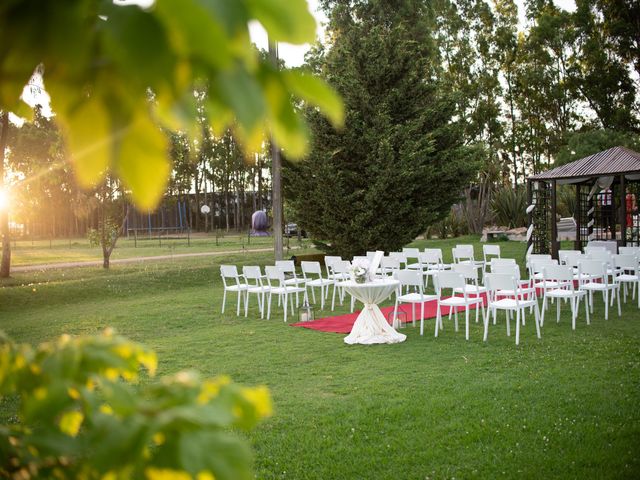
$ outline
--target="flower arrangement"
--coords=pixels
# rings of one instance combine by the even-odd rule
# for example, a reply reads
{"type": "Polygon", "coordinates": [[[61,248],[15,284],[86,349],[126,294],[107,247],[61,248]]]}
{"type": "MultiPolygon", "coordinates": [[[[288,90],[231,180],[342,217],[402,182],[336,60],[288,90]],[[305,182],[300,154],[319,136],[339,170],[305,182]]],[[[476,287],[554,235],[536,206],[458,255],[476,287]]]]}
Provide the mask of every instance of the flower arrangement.
{"type": "Polygon", "coordinates": [[[352,265],[350,271],[352,279],[357,283],[364,283],[368,280],[369,274],[369,262],[366,260],[355,260],[352,265]]]}

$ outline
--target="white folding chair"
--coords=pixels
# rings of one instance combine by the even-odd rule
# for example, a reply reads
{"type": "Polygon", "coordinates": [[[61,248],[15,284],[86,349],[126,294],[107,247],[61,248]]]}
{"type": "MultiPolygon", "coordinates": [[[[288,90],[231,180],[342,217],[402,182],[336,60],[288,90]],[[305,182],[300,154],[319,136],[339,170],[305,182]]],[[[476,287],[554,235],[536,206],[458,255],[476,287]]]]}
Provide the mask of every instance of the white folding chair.
{"type": "Polygon", "coordinates": [[[452,249],[452,253],[454,264],[466,263],[473,265],[476,269],[484,271],[484,261],[475,261],[473,246],[471,245],[458,245],[452,249]]]}
{"type": "MultiPolygon", "coordinates": [[[[516,279],[517,290],[502,290],[496,293],[499,298],[519,296],[519,298],[529,300],[537,300],[537,296],[535,287],[532,287],[530,281],[521,279],[519,266],[515,262],[511,263],[492,263],[491,268],[491,273],[504,274],[512,276],[516,279]]],[[[530,308],[530,313],[532,313],[533,307],[530,308]]],[[[525,324],[523,315],[523,325],[525,324]]]]}
{"type": "MultiPolygon", "coordinates": [[[[621,254],[613,257],[615,266],[620,273],[615,276],[614,280],[618,285],[622,285],[624,290],[624,301],[626,304],[627,296],[627,285],[632,284],[632,298],[635,299],[636,293],[636,289],[640,284],[640,269],[638,257],[634,254],[621,254]]],[[[640,308],[640,291],[639,289],[638,300],[638,308],[640,308]]],[[[632,249],[636,247],[628,247],[632,249]]]]}
{"type": "Polygon", "coordinates": [[[292,294],[296,293],[296,306],[298,306],[298,293],[304,293],[303,301],[307,302],[308,300],[306,292],[306,288],[288,284],[286,283],[285,274],[278,266],[266,266],[265,269],[269,290],[267,316],[267,320],[270,319],[271,307],[273,295],[278,295],[279,303],[283,303],[284,317],[284,322],[287,322],[288,304],[290,301],[292,313],[294,310],[292,294]]]}
{"type": "Polygon", "coordinates": [[[412,306],[412,319],[414,327],[416,322],[415,309],[415,304],[420,304],[420,334],[423,335],[424,321],[424,303],[436,299],[436,295],[424,295],[424,283],[422,275],[419,271],[411,270],[399,270],[396,274],[398,281],[400,282],[399,291],[396,295],[394,310],[394,328],[396,327],[397,319],[398,303],[410,303],[412,306]],[[407,288],[409,291],[402,295],[403,288],[407,288]]]}
{"type": "MultiPolygon", "coordinates": [[[[500,298],[499,292],[508,290],[517,291],[518,288],[515,276],[506,274],[488,273],[485,282],[488,292],[488,302],[487,313],[484,320],[484,341],[486,341],[488,336],[489,317],[492,312],[495,325],[496,319],[497,310],[503,310],[516,313],[516,333],[515,344],[519,345],[520,325],[520,315],[525,316],[525,309],[533,306],[536,331],[537,337],[540,338],[539,312],[537,301],[530,299],[521,299],[518,295],[506,298],[504,297],[500,298]]],[[[507,335],[510,336],[510,315],[507,315],[506,321],[507,329],[507,335]]]]}
{"type": "MultiPolygon", "coordinates": [[[[332,268],[333,276],[336,281],[332,297],[332,311],[334,310],[336,293],[337,292],[340,303],[342,306],[345,291],[341,283],[350,279],[350,275],[349,271],[351,266],[351,262],[344,260],[334,262],[332,268]]],[[[353,312],[355,301],[352,296],[351,305],[351,310],[353,312]]]]}
{"type": "Polygon", "coordinates": [[[406,247],[401,251],[405,255],[406,261],[406,269],[421,269],[419,261],[420,252],[418,248],[406,247]],[[410,262],[410,259],[414,261],[410,262]]]}
{"type": "Polygon", "coordinates": [[[396,272],[400,270],[400,261],[397,257],[386,256],[381,259],[380,269],[379,270],[380,274],[393,277],[396,272]]]}
{"type": "Polygon", "coordinates": [[[243,275],[246,281],[247,287],[245,303],[245,317],[247,317],[250,294],[256,294],[261,318],[264,318],[264,301],[266,293],[269,291],[269,287],[263,284],[263,277],[259,266],[243,266],[243,275]]]}
{"type": "Polygon", "coordinates": [[[619,293],[619,284],[609,280],[610,275],[607,271],[607,266],[606,262],[588,259],[580,262],[578,266],[581,279],[579,289],[588,292],[589,298],[589,306],[591,309],[591,313],[593,313],[593,292],[602,292],[605,303],[605,320],[608,320],[609,298],[611,291],[611,299],[617,297],[618,315],[621,316],[621,311],[619,293]]]}
{"type": "Polygon", "coordinates": [[[328,256],[328,255],[324,257],[324,261],[325,265],[327,278],[334,278],[333,275],[332,267],[334,263],[338,261],[342,261],[342,258],[339,256],[328,256]]]}
{"type": "Polygon", "coordinates": [[[400,268],[406,268],[407,260],[406,254],[402,252],[389,252],[389,257],[395,258],[399,261],[400,265],[400,268]]]}
{"type": "MultiPolygon", "coordinates": [[[[582,290],[576,290],[574,287],[574,275],[571,267],[566,265],[547,265],[543,267],[543,276],[546,284],[555,283],[557,287],[544,290],[542,313],[540,324],[544,325],[545,312],[547,305],[547,299],[552,298],[556,300],[557,324],[560,320],[560,311],[562,300],[570,302],[572,317],[572,329],[575,330],[576,320],[578,315],[580,302],[586,295],[586,291],[582,290]]],[[[587,324],[590,324],[589,313],[589,309],[585,301],[586,319],[587,324]]]]}
{"type": "Polygon", "coordinates": [[[422,267],[422,272],[425,282],[425,288],[428,288],[429,277],[432,277],[441,271],[443,271],[450,267],[445,265],[442,258],[442,251],[439,249],[425,249],[425,251],[419,255],[419,262],[422,267]]]}
{"type": "Polygon", "coordinates": [[[311,290],[313,302],[316,303],[315,292],[314,288],[320,288],[321,299],[320,308],[324,310],[324,301],[328,294],[329,289],[333,284],[335,292],[335,287],[336,279],[323,278],[322,273],[322,269],[320,263],[316,261],[301,261],[301,267],[305,282],[304,284],[306,288],[310,288],[311,290]]]}
{"type": "Polygon", "coordinates": [[[227,292],[237,292],[237,315],[240,316],[240,304],[243,296],[246,295],[248,287],[245,281],[239,274],[235,265],[220,265],[220,271],[224,289],[223,291],[222,314],[224,314],[227,292]]]}
{"type": "MultiPolygon", "coordinates": [[[[471,264],[462,263],[453,265],[452,270],[462,275],[465,281],[464,287],[453,291],[456,293],[464,294],[473,298],[479,298],[481,299],[480,306],[482,310],[483,318],[484,316],[484,302],[481,298],[481,295],[486,294],[486,288],[479,284],[478,275],[478,269],[471,264]]],[[[479,321],[476,315],[476,323],[479,321]]]]}
{"type": "MultiPolygon", "coordinates": [[[[458,332],[458,308],[465,307],[465,338],[469,341],[469,309],[471,305],[476,305],[476,324],[478,320],[479,311],[478,304],[483,305],[483,299],[477,296],[473,297],[469,297],[466,290],[468,286],[462,273],[454,270],[455,271],[440,271],[434,277],[434,284],[436,289],[437,309],[437,313],[435,325],[435,337],[438,337],[439,328],[443,328],[441,310],[441,306],[448,306],[450,311],[454,311],[454,319],[455,331],[458,332]],[[443,290],[451,289],[451,296],[443,299],[443,290]],[[456,293],[461,293],[463,296],[456,296],[456,293]]],[[[474,266],[468,265],[476,274],[474,266]]]]}
{"type": "MultiPolygon", "coordinates": [[[[285,281],[286,285],[291,286],[297,287],[304,286],[306,281],[304,278],[298,277],[295,266],[295,262],[292,260],[281,260],[275,262],[275,266],[279,268],[285,275],[285,281]]],[[[298,293],[296,293],[296,303],[298,303],[298,293]]]]}
{"type": "Polygon", "coordinates": [[[483,258],[484,262],[483,269],[483,274],[486,273],[486,269],[489,262],[494,259],[501,259],[501,253],[500,246],[498,245],[485,244],[483,247],[483,258]]]}

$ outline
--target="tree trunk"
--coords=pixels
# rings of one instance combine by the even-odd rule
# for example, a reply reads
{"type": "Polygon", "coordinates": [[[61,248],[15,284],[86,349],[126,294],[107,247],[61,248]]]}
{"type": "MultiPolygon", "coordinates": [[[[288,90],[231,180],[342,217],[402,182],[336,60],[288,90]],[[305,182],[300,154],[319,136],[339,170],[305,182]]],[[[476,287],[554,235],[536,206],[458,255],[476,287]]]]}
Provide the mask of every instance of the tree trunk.
{"type": "MultiPolygon", "coordinates": [[[[0,264],[0,278],[8,278],[10,274],[11,254],[10,235],[8,217],[8,205],[0,211],[0,227],[2,238],[2,258],[0,264]]],[[[0,187],[4,187],[4,176],[5,154],[8,130],[8,112],[3,111],[0,118],[1,131],[0,136],[0,187]]]]}
{"type": "MultiPolygon", "coordinates": [[[[272,196],[273,218],[274,252],[275,260],[283,260],[283,206],[281,184],[281,172],[282,168],[280,150],[272,137],[271,139],[272,169],[272,196]]],[[[269,54],[274,67],[277,68],[278,60],[277,46],[275,42],[269,40],[269,54]]]]}

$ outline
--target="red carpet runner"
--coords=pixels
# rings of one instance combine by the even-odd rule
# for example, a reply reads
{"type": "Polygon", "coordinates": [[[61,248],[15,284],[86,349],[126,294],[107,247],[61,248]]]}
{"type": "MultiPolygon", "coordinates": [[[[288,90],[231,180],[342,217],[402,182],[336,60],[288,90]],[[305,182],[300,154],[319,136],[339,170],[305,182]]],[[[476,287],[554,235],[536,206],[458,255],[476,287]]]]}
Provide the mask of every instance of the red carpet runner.
{"type": "MultiPolygon", "coordinates": [[[[350,333],[360,311],[357,311],[353,313],[323,318],[308,322],[301,322],[290,325],[320,331],[346,334],[350,333]]],[[[430,301],[424,303],[424,318],[427,319],[435,318],[437,313],[437,301],[430,301]]],[[[403,304],[398,307],[398,310],[404,312],[406,316],[406,323],[410,324],[412,321],[412,314],[411,305],[403,304]]],[[[391,325],[390,312],[394,311],[392,305],[387,307],[382,307],[381,310],[387,320],[391,325]]],[[[416,321],[420,321],[420,307],[417,303],[415,307],[416,315],[416,321]]],[[[442,315],[448,315],[449,311],[448,307],[442,306],[442,315]]],[[[458,311],[464,315],[464,307],[458,311]]],[[[469,309],[475,309],[474,304],[469,309]]],[[[475,313],[473,318],[475,321],[475,313]]]]}

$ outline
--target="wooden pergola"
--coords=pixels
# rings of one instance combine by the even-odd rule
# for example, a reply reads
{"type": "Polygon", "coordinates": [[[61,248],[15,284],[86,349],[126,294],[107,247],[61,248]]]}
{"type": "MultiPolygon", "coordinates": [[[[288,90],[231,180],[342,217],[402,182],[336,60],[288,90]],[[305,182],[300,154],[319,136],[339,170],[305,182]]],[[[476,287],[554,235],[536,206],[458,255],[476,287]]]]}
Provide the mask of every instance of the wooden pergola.
{"type": "Polygon", "coordinates": [[[591,240],[615,240],[620,245],[640,245],[640,218],[631,212],[631,225],[627,226],[629,219],[627,215],[626,200],[627,188],[640,203],[640,154],[623,147],[615,147],[558,167],[529,177],[527,183],[529,229],[527,253],[551,253],[554,258],[558,258],[559,247],[557,221],[558,185],[570,185],[575,187],[575,210],[573,216],[576,228],[574,248],[580,250],[591,240]]]}

